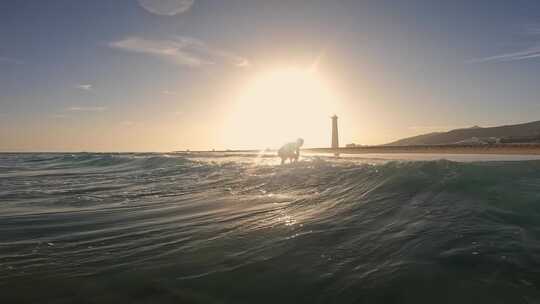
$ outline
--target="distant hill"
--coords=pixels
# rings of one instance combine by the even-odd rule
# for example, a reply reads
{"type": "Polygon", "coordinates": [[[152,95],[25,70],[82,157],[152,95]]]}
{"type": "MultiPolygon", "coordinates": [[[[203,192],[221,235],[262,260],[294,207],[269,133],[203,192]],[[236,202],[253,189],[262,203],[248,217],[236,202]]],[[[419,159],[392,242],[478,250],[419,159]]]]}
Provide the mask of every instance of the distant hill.
{"type": "Polygon", "coordinates": [[[471,128],[457,129],[446,132],[437,132],[406,138],[388,144],[386,145],[399,146],[424,145],[470,144],[510,143],[525,142],[540,142],[540,121],[536,121],[528,123],[484,128],[476,126],[471,128]]]}

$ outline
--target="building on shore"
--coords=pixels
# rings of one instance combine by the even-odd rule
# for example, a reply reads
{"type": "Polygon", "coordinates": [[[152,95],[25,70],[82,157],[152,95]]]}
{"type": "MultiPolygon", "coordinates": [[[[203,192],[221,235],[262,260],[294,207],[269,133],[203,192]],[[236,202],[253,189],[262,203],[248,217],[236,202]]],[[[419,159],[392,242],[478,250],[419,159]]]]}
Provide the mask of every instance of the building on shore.
{"type": "Polygon", "coordinates": [[[334,154],[335,156],[339,156],[339,143],[338,124],[338,119],[337,115],[334,115],[331,117],[332,121],[332,137],[331,148],[334,150],[334,154]]]}

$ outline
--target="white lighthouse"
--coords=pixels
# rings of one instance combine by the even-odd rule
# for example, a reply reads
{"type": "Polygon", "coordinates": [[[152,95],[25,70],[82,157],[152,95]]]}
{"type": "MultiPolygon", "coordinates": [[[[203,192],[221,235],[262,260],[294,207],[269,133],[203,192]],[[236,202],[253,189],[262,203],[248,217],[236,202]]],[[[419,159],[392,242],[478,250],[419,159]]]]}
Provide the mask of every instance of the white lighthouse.
{"type": "Polygon", "coordinates": [[[332,121],[332,138],[331,147],[333,151],[334,149],[334,154],[335,156],[339,156],[339,145],[338,126],[338,119],[337,115],[335,115],[331,117],[332,121]]]}

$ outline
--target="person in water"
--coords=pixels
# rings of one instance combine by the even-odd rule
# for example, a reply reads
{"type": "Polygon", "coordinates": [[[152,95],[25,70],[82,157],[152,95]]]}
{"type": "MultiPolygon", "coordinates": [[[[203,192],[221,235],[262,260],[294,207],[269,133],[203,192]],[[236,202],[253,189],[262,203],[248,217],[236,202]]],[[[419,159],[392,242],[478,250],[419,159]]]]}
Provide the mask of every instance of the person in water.
{"type": "Polygon", "coordinates": [[[299,158],[300,154],[300,149],[303,145],[304,141],[302,138],[300,138],[295,142],[288,143],[282,146],[278,151],[278,155],[281,159],[281,164],[284,164],[287,159],[289,159],[290,163],[297,162],[299,158]]]}

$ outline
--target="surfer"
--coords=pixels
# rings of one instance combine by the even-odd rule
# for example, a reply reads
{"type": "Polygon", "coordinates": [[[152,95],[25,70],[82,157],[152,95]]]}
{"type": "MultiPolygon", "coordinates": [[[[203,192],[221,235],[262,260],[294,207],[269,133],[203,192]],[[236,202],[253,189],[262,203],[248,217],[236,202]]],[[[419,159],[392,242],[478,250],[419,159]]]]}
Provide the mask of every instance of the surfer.
{"type": "Polygon", "coordinates": [[[282,146],[278,151],[278,155],[281,159],[281,164],[283,165],[288,158],[291,162],[289,163],[297,162],[299,158],[300,154],[300,149],[303,145],[304,141],[302,138],[298,138],[295,142],[288,143],[282,146]]]}

